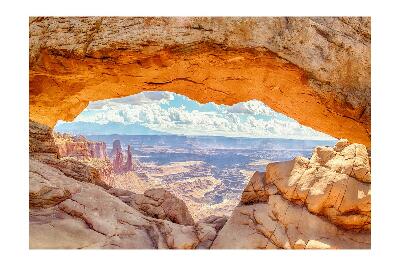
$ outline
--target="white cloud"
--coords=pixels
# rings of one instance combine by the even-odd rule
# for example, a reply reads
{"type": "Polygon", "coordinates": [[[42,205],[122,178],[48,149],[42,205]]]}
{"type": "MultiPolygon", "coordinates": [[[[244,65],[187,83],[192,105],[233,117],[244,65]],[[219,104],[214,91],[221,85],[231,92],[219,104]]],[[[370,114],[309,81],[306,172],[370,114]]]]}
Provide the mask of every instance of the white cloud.
{"type": "Polygon", "coordinates": [[[250,101],[238,103],[234,105],[227,108],[227,111],[231,113],[239,113],[248,114],[259,115],[274,116],[275,112],[270,108],[265,105],[261,102],[256,100],[250,100],[250,101]]]}
{"type": "Polygon", "coordinates": [[[117,108],[121,105],[119,104],[139,105],[155,103],[160,104],[166,104],[174,99],[174,94],[170,92],[166,92],[162,91],[161,92],[155,91],[149,91],[151,92],[141,93],[125,97],[93,102],[90,102],[88,109],[103,109],[105,105],[109,108],[117,108]]]}
{"type": "Polygon", "coordinates": [[[79,121],[94,122],[104,124],[108,122],[118,122],[126,124],[135,123],[139,123],[151,129],[175,134],[198,135],[217,135],[251,137],[270,137],[289,138],[312,139],[329,139],[329,136],[298,124],[296,121],[284,117],[258,101],[251,101],[240,103],[230,107],[224,106],[220,106],[214,111],[200,111],[196,110],[190,111],[183,105],[179,107],[171,106],[167,106],[161,107],[161,103],[165,103],[174,100],[173,93],[156,93],[150,93],[140,94],[124,98],[105,101],[98,105],[95,103],[90,105],[88,109],[83,112],[77,117],[75,121],[79,121]],[[269,119],[261,119],[260,115],[269,119]]]}

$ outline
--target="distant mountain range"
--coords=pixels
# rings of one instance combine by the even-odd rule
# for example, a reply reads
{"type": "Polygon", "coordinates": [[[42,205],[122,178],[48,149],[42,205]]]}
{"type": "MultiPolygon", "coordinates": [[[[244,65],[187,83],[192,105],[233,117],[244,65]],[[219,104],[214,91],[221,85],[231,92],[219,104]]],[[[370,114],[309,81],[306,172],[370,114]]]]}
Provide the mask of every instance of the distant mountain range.
{"type": "Polygon", "coordinates": [[[77,122],[56,124],[55,131],[62,133],[67,133],[75,135],[110,135],[114,134],[135,135],[169,135],[169,133],[162,132],[150,129],[137,123],[133,124],[126,124],[115,122],[109,122],[106,124],[100,124],[92,122],[84,122],[81,121],[77,122]]]}
{"type": "Polygon", "coordinates": [[[138,145],[156,145],[187,148],[211,148],[234,149],[261,149],[259,148],[268,149],[311,149],[318,145],[325,146],[330,146],[335,144],[336,140],[300,140],[272,138],[255,138],[235,137],[213,136],[191,136],[177,135],[154,130],[148,128],[139,124],[126,124],[115,122],[109,122],[106,124],[100,124],[92,122],[84,122],[80,121],[71,123],[62,123],[55,126],[55,131],[62,133],[68,133],[74,135],[82,135],[93,141],[103,141],[110,145],[114,139],[119,139],[125,145],[129,144],[138,145]]]}
{"type": "Polygon", "coordinates": [[[331,146],[335,144],[336,140],[297,140],[289,139],[267,138],[253,138],[235,137],[213,136],[193,136],[171,135],[135,135],[107,134],[100,135],[84,135],[89,139],[93,141],[101,141],[107,143],[107,145],[111,146],[113,141],[119,139],[124,146],[131,144],[134,148],[142,146],[166,146],[176,148],[183,148],[188,149],[192,148],[201,149],[249,149],[258,150],[262,149],[267,150],[311,150],[317,146],[331,146]]]}

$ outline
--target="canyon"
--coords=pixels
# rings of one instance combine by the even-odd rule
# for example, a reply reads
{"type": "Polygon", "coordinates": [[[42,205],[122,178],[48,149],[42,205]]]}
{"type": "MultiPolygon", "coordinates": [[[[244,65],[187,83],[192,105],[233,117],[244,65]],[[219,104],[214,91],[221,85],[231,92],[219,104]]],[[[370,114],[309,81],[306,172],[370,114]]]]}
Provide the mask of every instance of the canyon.
{"type": "MultiPolygon", "coordinates": [[[[346,17],[322,17],[196,18],[52,17],[31,17],[29,24],[29,248],[66,248],[223,249],[227,248],[296,249],[369,249],[371,245],[371,177],[370,18],[346,17]],[[154,173],[150,178],[139,174],[141,166],[135,159],[135,147],[127,145],[124,151],[119,141],[115,141],[109,154],[105,142],[52,132],[57,120],[72,121],[91,101],[135,94],[147,90],[176,92],[202,103],[211,102],[230,105],[247,100],[258,99],[274,109],[295,119],[300,123],[340,139],[331,147],[322,145],[315,147],[309,157],[299,156],[280,162],[267,162],[262,158],[253,164],[265,164],[263,171],[242,170],[249,177],[227,216],[214,210],[197,212],[203,205],[187,199],[202,198],[213,188],[222,184],[207,176],[193,180],[176,180],[166,187],[154,173]]],[[[193,160],[184,164],[171,164],[161,170],[160,176],[185,169],[195,169],[200,165],[193,160]]],[[[223,205],[219,209],[230,209],[223,205]]]]}
{"type": "MultiPolygon", "coordinates": [[[[237,190],[241,190],[242,186],[237,187],[233,185],[222,186],[221,180],[215,178],[208,168],[217,167],[202,161],[188,161],[174,162],[174,157],[177,161],[183,159],[175,158],[174,154],[179,154],[180,148],[170,147],[172,153],[167,153],[164,146],[158,147],[155,142],[153,146],[145,146],[144,151],[138,150],[134,158],[130,144],[124,145],[127,151],[123,151],[121,142],[117,136],[104,136],[108,139],[113,139],[109,143],[112,148],[108,150],[106,142],[90,140],[81,135],[75,136],[54,132],[53,135],[60,159],[64,161],[72,161],[84,164],[96,169],[102,182],[116,189],[128,190],[132,192],[144,194],[148,190],[156,188],[161,189],[167,189],[179,198],[184,200],[189,209],[192,216],[198,220],[206,218],[211,215],[228,216],[238,202],[240,194],[237,190]],[[223,202],[212,200],[212,196],[206,196],[207,193],[220,194],[222,189],[236,191],[229,194],[227,191],[223,202]],[[168,164],[157,164],[164,160],[153,155],[153,153],[163,153],[173,161],[168,164]],[[93,153],[93,147],[102,147],[95,150],[99,153],[93,153]],[[151,160],[147,162],[140,157],[147,157],[151,160]],[[147,153],[148,149],[152,152],[147,153]]],[[[231,171],[229,178],[233,181],[234,176],[231,171]]],[[[199,154],[206,154],[211,151],[207,150],[199,154]]],[[[144,136],[153,140],[154,137],[144,136]]],[[[169,137],[158,136],[162,139],[169,137]]],[[[124,140],[127,136],[121,136],[124,140]]],[[[181,142],[179,146],[185,146],[181,142]]]]}
{"type": "MultiPolygon", "coordinates": [[[[249,181],[242,194],[241,199],[230,217],[212,215],[198,219],[194,219],[185,202],[163,188],[151,188],[139,193],[115,187],[87,160],[60,156],[59,151],[72,146],[81,151],[82,145],[75,145],[70,136],[62,135],[69,141],[69,145],[59,140],[57,145],[51,128],[30,121],[30,248],[211,248],[215,249],[228,248],[282,248],[289,249],[344,248],[370,248],[371,210],[371,181],[370,158],[366,146],[359,144],[352,144],[345,140],[341,140],[333,147],[316,147],[310,159],[298,157],[290,161],[269,163],[265,172],[256,172],[249,181]]],[[[115,154],[122,151],[117,141],[115,154]]],[[[83,137],[78,137],[79,143],[85,142],[83,137]]],[[[76,152],[71,152],[77,157],[82,156],[76,152]]],[[[83,145],[90,148],[95,145],[83,145]]]]}
{"type": "Polygon", "coordinates": [[[69,160],[66,168],[65,158],[60,157],[51,129],[46,126],[30,121],[30,150],[29,194],[30,248],[180,248],[209,248],[217,233],[225,222],[227,218],[211,216],[195,223],[184,202],[167,191],[160,189],[147,190],[144,194],[137,194],[130,191],[113,188],[102,181],[100,176],[95,168],[78,160],[69,160]],[[78,177],[77,172],[82,173],[78,177]]]}

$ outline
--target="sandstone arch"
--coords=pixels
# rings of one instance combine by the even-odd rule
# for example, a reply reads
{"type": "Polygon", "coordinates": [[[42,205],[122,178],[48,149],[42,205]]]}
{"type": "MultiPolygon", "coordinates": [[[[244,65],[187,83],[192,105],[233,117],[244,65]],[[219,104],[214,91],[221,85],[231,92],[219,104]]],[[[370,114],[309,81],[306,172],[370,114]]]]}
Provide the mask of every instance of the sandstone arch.
{"type": "Polygon", "coordinates": [[[116,18],[88,17],[44,18],[30,18],[30,87],[30,119],[53,127],[58,119],[71,120],[85,108],[89,101],[125,96],[148,90],[165,90],[185,95],[202,103],[211,101],[221,104],[231,104],[252,99],[261,100],[272,108],[297,120],[301,123],[339,138],[344,138],[370,146],[370,18],[364,18],[201,18],[116,18]]]}

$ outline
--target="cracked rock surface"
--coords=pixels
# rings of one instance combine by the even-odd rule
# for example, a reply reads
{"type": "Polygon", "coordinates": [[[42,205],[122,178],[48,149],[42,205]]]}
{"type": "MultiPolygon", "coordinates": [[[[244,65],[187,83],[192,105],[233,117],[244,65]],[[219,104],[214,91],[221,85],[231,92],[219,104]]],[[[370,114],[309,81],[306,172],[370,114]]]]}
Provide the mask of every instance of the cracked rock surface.
{"type": "Polygon", "coordinates": [[[371,93],[370,74],[371,22],[369,17],[172,17],[155,18],[121,17],[31,17],[29,25],[30,86],[30,119],[52,127],[59,119],[70,121],[75,117],[92,101],[131,95],[144,91],[172,91],[186,96],[201,103],[212,102],[231,105],[235,103],[256,99],[262,101],[275,110],[293,118],[300,123],[339,138],[346,138],[353,142],[370,146],[371,132],[371,93]]]}
{"type": "Polygon", "coordinates": [[[187,207],[183,200],[177,198],[176,196],[162,188],[150,189],[144,192],[144,194],[136,194],[132,192],[119,189],[111,188],[108,192],[112,194],[121,198],[125,202],[137,210],[148,216],[154,217],[159,219],[168,220],[175,223],[185,225],[194,225],[194,220],[189,212],[187,207]]]}
{"type": "Polygon", "coordinates": [[[213,243],[212,248],[283,248],[287,249],[322,248],[370,248],[371,237],[370,233],[371,225],[371,193],[370,184],[371,180],[369,156],[365,145],[351,144],[345,140],[341,140],[333,147],[316,147],[310,160],[299,156],[291,161],[274,163],[269,164],[265,173],[256,172],[249,182],[242,195],[241,201],[213,243]]]}
{"type": "Polygon", "coordinates": [[[184,226],[164,220],[155,219],[144,215],[107,192],[102,188],[96,185],[77,181],[66,176],[59,170],[31,158],[30,163],[30,248],[183,248],[195,248],[199,242],[195,229],[191,226],[184,226]]]}

